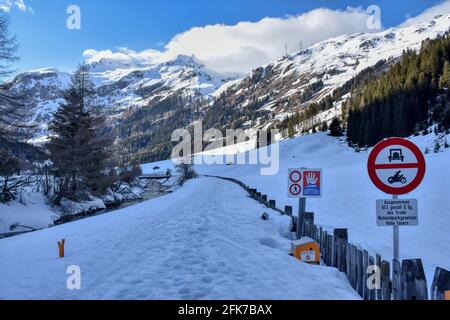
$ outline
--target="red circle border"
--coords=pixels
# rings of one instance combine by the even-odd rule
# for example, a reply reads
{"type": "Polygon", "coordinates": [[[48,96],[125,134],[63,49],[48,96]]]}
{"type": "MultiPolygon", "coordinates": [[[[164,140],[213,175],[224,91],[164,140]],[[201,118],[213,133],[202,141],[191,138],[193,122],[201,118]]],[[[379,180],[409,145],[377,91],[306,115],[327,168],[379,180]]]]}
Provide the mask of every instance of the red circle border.
{"type": "Polygon", "coordinates": [[[379,189],[384,192],[393,195],[401,195],[406,194],[412,191],[418,187],[422,181],[425,175],[426,169],[426,164],[424,156],[420,150],[415,144],[408,140],[403,138],[394,137],[386,139],[377,144],[372,151],[369,156],[367,164],[368,173],[371,180],[375,185],[379,189]],[[406,186],[401,188],[395,188],[388,186],[381,181],[376,174],[375,163],[377,157],[380,152],[384,149],[391,145],[400,145],[409,149],[415,156],[417,160],[418,166],[418,171],[416,176],[412,182],[406,186]]]}

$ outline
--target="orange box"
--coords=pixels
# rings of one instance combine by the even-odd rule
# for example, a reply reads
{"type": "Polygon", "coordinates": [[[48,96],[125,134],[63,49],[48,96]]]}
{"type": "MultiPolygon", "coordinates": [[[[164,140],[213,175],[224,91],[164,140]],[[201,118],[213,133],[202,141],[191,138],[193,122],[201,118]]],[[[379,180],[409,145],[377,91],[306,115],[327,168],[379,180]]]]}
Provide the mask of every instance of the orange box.
{"type": "Polygon", "coordinates": [[[298,259],[303,262],[313,264],[320,264],[320,248],[318,243],[312,239],[308,237],[304,237],[300,239],[291,242],[291,254],[298,259]]]}
{"type": "Polygon", "coordinates": [[[444,291],[444,300],[450,301],[450,290],[446,290],[448,291],[444,291]]]}

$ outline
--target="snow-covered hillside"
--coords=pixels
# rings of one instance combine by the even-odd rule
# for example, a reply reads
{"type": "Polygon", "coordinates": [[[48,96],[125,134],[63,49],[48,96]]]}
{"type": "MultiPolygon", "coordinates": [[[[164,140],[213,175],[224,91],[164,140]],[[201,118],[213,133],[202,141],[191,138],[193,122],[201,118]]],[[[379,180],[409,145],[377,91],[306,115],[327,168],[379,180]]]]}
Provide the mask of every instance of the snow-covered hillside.
{"type": "MultiPolygon", "coordinates": [[[[293,236],[290,232],[290,219],[264,207],[250,198],[243,189],[232,183],[214,178],[199,177],[167,195],[110,213],[10,238],[0,239],[0,298],[43,298],[66,299],[104,298],[121,299],[353,299],[359,296],[350,288],[345,276],[330,268],[305,265],[288,256],[290,240],[293,236]],[[66,270],[69,265],[79,265],[82,272],[82,291],[66,290],[66,270]],[[56,241],[66,239],[66,258],[58,260],[56,241]],[[267,222],[260,219],[263,212],[269,212],[270,218],[267,222]]],[[[199,164],[194,167],[201,175],[214,175],[237,178],[278,202],[278,207],[290,204],[297,210],[297,201],[287,198],[287,169],[291,167],[306,167],[323,168],[324,197],[307,201],[307,210],[315,212],[315,222],[329,230],[336,228],[349,228],[349,241],[373,253],[380,253],[385,260],[392,260],[392,228],[376,227],[375,200],[390,197],[377,190],[371,183],[366,170],[368,150],[356,152],[343,142],[321,133],[280,141],[280,169],[276,175],[261,177],[259,165],[213,165],[199,164]]],[[[427,174],[421,186],[406,197],[419,199],[419,227],[402,227],[400,231],[400,254],[402,259],[422,258],[427,278],[431,282],[436,265],[450,270],[450,235],[448,228],[450,221],[450,207],[447,198],[450,174],[446,168],[450,160],[450,149],[441,148],[442,152],[426,154],[427,174]]],[[[431,149],[437,139],[433,134],[411,138],[423,151],[431,149]]],[[[143,165],[143,170],[149,174],[156,165],[161,170],[174,169],[171,160],[143,165]]],[[[235,153],[239,148],[224,148],[225,153],[235,153]]],[[[26,214],[33,215],[32,205],[26,214]]]]}
{"type": "Polygon", "coordinates": [[[277,61],[253,70],[249,75],[241,80],[232,82],[227,87],[216,92],[216,96],[222,95],[228,100],[236,102],[236,107],[243,108],[253,100],[268,100],[261,108],[275,113],[276,117],[269,122],[281,121],[287,115],[292,114],[311,102],[318,101],[338,88],[367,68],[375,65],[381,60],[395,60],[407,49],[418,50],[426,39],[433,39],[450,29],[450,15],[439,15],[427,22],[408,26],[402,26],[375,33],[362,33],[340,36],[320,42],[306,49],[284,57],[277,61]],[[312,85],[316,84],[320,81],[324,84],[316,90],[312,90],[311,96],[303,102],[301,97],[305,90],[310,90],[312,85]]]}
{"type": "MultiPolygon", "coordinates": [[[[194,99],[210,99],[215,91],[230,80],[235,80],[237,75],[225,74],[220,74],[205,67],[193,57],[181,55],[169,61],[148,65],[130,64],[124,65],[113,63],[107,59],[100,60],[89,64],[92,79],[97,89],[98,94],[94,103],[107,110],[107,115],[116,116],[128,108],[145,106],[153,102],[163,100],[169,96],[190,97],[194,99]]],[[[12,95],[23,97],[28,108],[29,120],[39,126],[33,134],[35,141],[47,134],[47,125],[52,118],[52,114],[62,101],[63,90],[67,89],[70,82],[70,74],[53,68],[45,68],[20,74],[2,85],[12,95]]]]}
{"type": "Polygon", "coordinates": [[[171,194],[111,213],[20,236],[0,240],[0,299],[359,299],[358,295],[350,286],[345,275],[332,268],[304,264],[289,255],[290,247],[289,232],[291,223],[289,218],[267,209],[247,196],[245,191],[233,183],[211,178],[201,178],[190,181],[182,188],[171,194]],[[67,277],[66,270],[72,264],[81,268],[81,290],[68,290],[66,286],[67,277]],[[66,242],[66,258],[58,259],[56,242],[64,238],[66,242]],[[264,222],[260,217],[265,210],[270,214],[270,220],[264,222]]]}
{"type": "MultiPolygon", "coordinates": [[[[315,222],[330,230],[334,228],[348,228],[350,241],[373,253],[378,253],[388,260],[392,260],[392,228],[376,227],[375,203],[377,199],[386,199],[390,197],[380,191],[371,183],[367,171],[367,162],[369,150],[357,152],[342,142],[323,133],[319,133],[282,141],[280,145],[279,173],[271,176],[261,176],[261,165],[196,165],[196,170],[201,174],[215,175],[236,178],[253,187],[263,194],[267,194],[270,199],[275,199],[279,207],[292,204],[295,212],[299,206],[296,200],[287,198],[287,169],[299,167],[322,168],[324,176],[324,195],[322,199],[312,199],[307,202],[307,210],[315,212],[315,222]]],[[[449,230],[450,220],[450,205],[448,200],[448,188],[450,184],[450,171],[448,167],[450,160],[450,149],[441,148],[441,153],[432,153],[436,138],[433,134],[411,138],[424,152],[429,151],[425,156],[427,163],[427,172],[424,180],[420,187],[404,197],[409,198],[417,198],[419,202],[419,227],[402,227],[400,233],[401,242],[400,251],[401,259],[414,258],[422,258],[427,276],[430,282],[437,266],[450,269],[450,234],[449,230]]],[[[449,134],[446,141],[450,141],[449,134]]]]}

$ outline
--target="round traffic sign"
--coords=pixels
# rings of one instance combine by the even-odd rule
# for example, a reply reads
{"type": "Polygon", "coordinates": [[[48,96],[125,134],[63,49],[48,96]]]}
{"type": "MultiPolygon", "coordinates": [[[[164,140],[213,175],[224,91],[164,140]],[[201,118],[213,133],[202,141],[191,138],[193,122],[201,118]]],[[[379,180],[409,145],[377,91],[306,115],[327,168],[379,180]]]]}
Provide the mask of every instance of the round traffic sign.
{"type": "Polygon", "coordinates": [[[301,188],[299,184],[294,184],[292,185],[291,185],[290,189],[290,193],[294,196],[298,196],[301,192],[301,188]]]}
{"type": "Polygon", "coordinates": [[[293,183],[297,183],[301,181],[302,177],[302,173],[301,175],[300,171],[295,170],[293,171],[292,171],[290,175],[290,179],[293,183]]]}
{"type": "Polygon", "coordinates": [[[423,180],[426,170],[425,159],[421,151],[415,144],[408,140],[401,138],[390,138],[384,140],[377,144],[369,155],[368,164],[368,171],[370,178],[377,188],[389,194],[396,195],[400,195],[408,193],[415,189],[423,180]]]}

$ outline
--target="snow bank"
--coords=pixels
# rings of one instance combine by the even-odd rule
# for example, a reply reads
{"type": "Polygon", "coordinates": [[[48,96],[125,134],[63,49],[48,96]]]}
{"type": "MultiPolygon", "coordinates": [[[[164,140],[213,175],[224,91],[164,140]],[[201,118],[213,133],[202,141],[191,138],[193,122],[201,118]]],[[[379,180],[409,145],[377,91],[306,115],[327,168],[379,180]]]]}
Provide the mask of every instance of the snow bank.
{"type": "Polygon", "coordinates": [[[343,274],[332,268],[304,264],[290,256],[290,240],[280,235],[280,225],[286,225],[286,218],[249,198],[243,189],[232,183],[213,178],[198,178],[190,181],[173,193],[116,211],[112,214],[98,216],[19,236],[0,240],[0,299],[340,299],[360,299],[343,274]],[[66,270],[69,265],[78,265],[81,270],[81,290],[67,290],[66,285],[67,277],[66,270]],[[56,240],[66,239],[66,258],[58,259],[56,240]],[[265,210],[271,217],[266,221],[261,220],[261,215],[265,210]]]}
{"type": "Polygon", "coordinates": [[[123,182],[119,183],[113,190],[107,189],[104,195],[99,197],[95,197],[90,194],[86,194],[86,200],[77,202],[64,198],[61,201],[61,207],[56,207],[52,206],[43,194],[35,192],[28,188],[22,193],[22,202],[14,201],[8,204],[4,204],[0,203],[0,234],[4,233],[24,231],[29,231],[30,228],[37,229],[46,228],[53,225],[55,221],[63,216],[67,216],[93,212],[105,209],[109,206],[119,205],[125,201],[133,201],[143,199],[148,192],[157,192],[160,188],[160,183],[153,181],[134,180],[131,184],[123,182]],[[16,224],[21,225],[11,231],[11,227],[16,224]],[[19,227],[24,226],[28,228],[19,227]]]}
{"type": "MultiPolygon", "coordinates": [[[[391,198],[374,187],[368,176],[366,167],[369,150],[362,150],[358,152],[346,145],[345,141],[336,139],[320,133],[282,141],[280,145],[280,170],[275,176],[260,176],[260,165],[198,165],[194,168],[201,174],[222,176],[239,179],[248,185],[276,200],[279,207],[292,204],[295,213],[298,207],[298,201],[287,198],[287,169],[293,167],[323,168],[324,180],[324,195],[322,199],[307,200],[307,210],[315,213],[315,222],[329,230],[336,228],[349,228],[349,241],[373,253],[378,253],[388,260],[392,260],[392,227],[377,227],[376,220],[375,203],[377,199],[391,198]]],[[[450,149],[441,148],[441,153],[432,153],[437,138],[442,142],[443,138],[431,134],[411,138],[424,152],[428,148],[431,152],[425,155],[427,163],[427,171],[425,179],[419,188],[404,197],[419,199],[419,227],[403,227],[400,231],[400,249],[401,259],[422,258],[429,283],[431,283],[436,266],[439,266],[450,270],[450,203],[448,199],[450,183],[450,171],[448,167],[450,160],[450,149]]],[[[450,134],[446,140],[450,142],[450,134]]]]}

